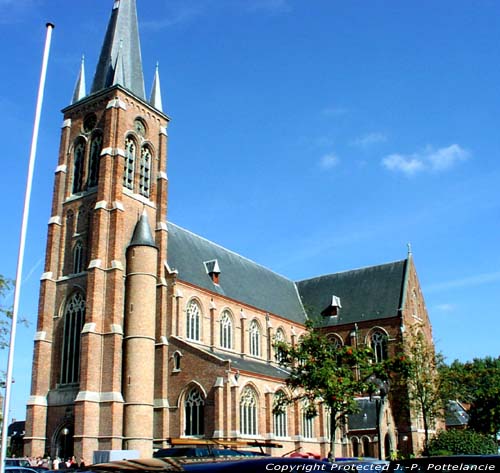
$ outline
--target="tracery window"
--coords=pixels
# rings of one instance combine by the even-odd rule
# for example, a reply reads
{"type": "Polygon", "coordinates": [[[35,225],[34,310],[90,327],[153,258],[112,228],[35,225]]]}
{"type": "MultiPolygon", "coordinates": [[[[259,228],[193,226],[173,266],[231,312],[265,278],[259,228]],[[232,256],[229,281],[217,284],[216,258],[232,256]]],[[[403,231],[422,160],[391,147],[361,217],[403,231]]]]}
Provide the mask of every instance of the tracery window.
{"type": "Polygon", "coordinates": [[[88,187],[93,187],[98,184],[99,168],[99,163],[102,146],[102,141],[103,139],[101,135],[96,135],[93,139],[90,146],[89,162],[88,171],[88,178],[87,183],[88,187]]]}
{"type": "Polygon", "coordinates": [[[80,364],[81,333],[85,319],[85,301],[83,295],[76,291],[67,301],[64,312],[64,320],[62,350],[61,365],[60,384],[69,384],[79,382],[80,364]]]}
{"type": "Polygon", "coordinates": [[[386,360],[388,356],[387,349],[387,335],[380,330],[376,330],[371,334],[370,339],[370,344],[373,351],[376,362],[380,362],[386,360]]]}
{"type": "Polygon", "coordinates": [[[123,180],[123,185],[127,188],[133,191],[134,183],[135,168],[136,156],[136,145],[134,141],[131,137],[127,137],[125,143],[125,160],[123,180]]]}
{"type": "Polygon", "coordinates": [[[281,399],[286,396],[282,391],[278,391],[275,395],[273,403],[273,415],[274,433],[276,437],[287,437],[288,433],[287,416],[288,418],[287,410],[286,406],[279,404],[281,399]]]}
{"type": "Polygon", "coordinates": [[[185,420],[185,435],[200,436],[204,434],[204,410],[205,400],[199,389],[195,387],[188,392],[184,402],[185,420]]]}
{"type": "Polygon", "coordinates": [[[240,398],[240,431],[242,435],[258,435],[257,399],[257,396],[253,388],[246,386],[242,392],[240,398]]]}
{"type": "MultiPolygon", "coordinates": [[[[278,328],[275,335],[274,339],[275,343],[278,342],[285,342],[285,334],[283,330],[284,329],[278,328]]],[[[283,355],[280,350],[280,348],[275,346],[274,350],[275,360],[279,363],[283,357],[283,355]]]]}
{"type": "Polygon", "coordinates": [[[231,349],[233,345],[233,326],[231,314],[226,309],[222,314],[220,320],[220,345],[222,348],[231,349]]]}
{"type": "Polygon", "coordinates": [[[250,325],[249,330],[249,338],[250,354],[254,356],[260,356],[261,348],[261,337],[260,328],[257,320],[253,320],[250,325]]]}
{"type": "Polygon", "coordinates": [[[314,417],[310,413],[310,412],[305,405],[301,410],[302,430],[302,436],[305,438],[314,438],[314,417]]]}
{"type": "Polygon", "coordinates": [[[139,171],[139,193],[145,197],[149,197],[150,193],[151,169],[151,163],[152,159],[150,149],[144,146],[141,151],[141,155],[139,171]]]}
{"type": "Polygon", "coordinates": [[[186,335],[188,339],[199,341],[200,339],[200,326],[201,310],[199,304],[195,299],[189,302],[187,309],[187,315],[186,328],[187,332],[186,335]]]}
{"type": "Polygon", "coordinates": [[[79,140],[75,145],[73,157],[73,170],[72,193],[74,194],[83,191],[83,178],[84,162],[85,148],[85,144],[83,140],[79,140]]]}

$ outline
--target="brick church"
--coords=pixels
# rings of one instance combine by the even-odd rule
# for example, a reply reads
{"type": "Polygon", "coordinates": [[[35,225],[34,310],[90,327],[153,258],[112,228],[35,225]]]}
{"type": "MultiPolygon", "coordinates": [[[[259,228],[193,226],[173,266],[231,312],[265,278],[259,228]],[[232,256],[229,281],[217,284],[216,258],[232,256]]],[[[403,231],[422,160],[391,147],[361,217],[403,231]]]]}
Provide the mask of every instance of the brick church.
{"type": "MultiPolygon", "coordinates": [[[[65,107],[48,232],[44,273],[41,278],[38,321],[34,344],[32,387],[27,408],[25,455],[77,456],[91,462],[95,450],[132,449],[145,456],[177,439],[255,440],[282,444],[282,448],[267,447],[267,452],[279,455],[295,450],[326,455],[328,451],[328,411],[320,409],[317,417],[308,418],[298,404],[280,413],[273,413],[274,400],[285,388],[286,371],[279,366],[273,346],[275,340],[297,343],[309,317],[323,317],[323,330],[337,343],[371,345],[378,360],[388,356],[405,337],[405,328],[420,322],[430,340],[431,328],[410,250],[404,260],[300,281],[291,280],[168,221],[167,134],[169,118],[163,110],[158,69],[148,98],[145,93],[135,0],[115,0],[90,92],[86,91],[83,63],[71,105],[65,107]]],[[[360,410],[337,434],[336,456],[389,454],[397,450],[405,453],[418,452],[423,444],[419,419],[405,405],[402,393],[389,393],[377,417],[376,403],[367,398],[359,398],[360,410]],[[380,418],[379,432],[374,419],[380,418]]]]}

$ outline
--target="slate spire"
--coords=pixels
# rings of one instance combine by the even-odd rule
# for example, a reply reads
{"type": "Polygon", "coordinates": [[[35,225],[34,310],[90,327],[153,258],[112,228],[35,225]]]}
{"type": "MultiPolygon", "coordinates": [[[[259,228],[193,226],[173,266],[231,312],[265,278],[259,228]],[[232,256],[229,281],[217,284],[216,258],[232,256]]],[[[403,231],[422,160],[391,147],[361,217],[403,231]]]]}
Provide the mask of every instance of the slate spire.
{"type": "Polygon", "coordinates": [[[158,62],[156,65],[156,69],[153,83],[150,98],[150,104],[154,107],[161,112],[163,112],[160,84],[159,67],[158,62]]]}
{"type": "Polygon", "coordinates": [[[140,44],[137,15],[136,0],[114,0],[112,11],[91,89],[91,93],[97,92],[113,85],[118,84],[126,88],[139,98],[145,101],[145,93],[140,44]],[[116,71],[117,66],[121,71],[116,71]]]}
{"type": "Polygon", "coordinates": [[[80,69],[78,78],[75,87],[72,100],[72,104],[80,100],[86,96],[85,70],[84,67],[84,56],[82,56],[80,69]]]}

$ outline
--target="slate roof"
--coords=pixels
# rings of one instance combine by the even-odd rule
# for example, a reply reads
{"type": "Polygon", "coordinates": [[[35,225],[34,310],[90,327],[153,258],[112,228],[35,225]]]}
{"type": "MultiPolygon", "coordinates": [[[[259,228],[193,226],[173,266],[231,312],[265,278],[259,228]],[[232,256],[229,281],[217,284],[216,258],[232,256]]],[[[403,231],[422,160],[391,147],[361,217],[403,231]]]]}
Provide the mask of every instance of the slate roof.
{"type": "Polygon", "coordinates": [[[156,248],[157,247],[154,241],[149,223],[149,220],[146,212],[143,212],[134,229],[133,235],[130,243],[128,247],[137,246],[148,246],[156,248]]]}
{"type": "Polygon", "coordinates": [[[332,295],[339,296],[341,305],[338,316],[326,317],[322,320],[325,326],[346,324],[368,320],[372,320],[393,317],[397,315],[401,306],[406,274],[407,259],[396,262],[354,270],[322,276],[298,282],[297,286],[305,309],[310,317],[318,317],[332,302],[332,295]]]}
{"type": "Polygon", "coordinates": [[[258,264],[169,222],[168,227],[168,245],[167,262],[171,270],[177,270],[179,280],[189,283],[273,314],[281,316],[291,321],[302,324],[306,321],[306,315],[303,308],[294,282],[258,264]],[[216,259],[220,270],[219,284],[215,284],[207,273],[205,263],[216,259]]]}
{"type": "Polygon", "coordinates": [[[376,404],[375,400],[371,400],[363,398],[359,398],[357,402],[359,408],[358,412],[353,414],[349,414],[348,419],[348,425],[349,431],[360,430],[374,429],[377,427],[376,422],[377,417],[376,412],[376,404]]]}
{"type": "Polygon", "coordinates": [[[456,401],[449,401],[446,411],[446,427],[463,427],[467,425],[469,421],[469,415],[462,405],[456,401]]]}
{"type": "Polygon", "coordinates": [[[237,354],[232,354],[216,350],[202,349],[205,351],[231,363],[231,368],[238,370],[245,371],[260,375],[281,379],[286,379],[289,373],[285,370],[274,364],[269,363],[265,361],[261,361],[247,357],[242,357],[237,354]]]}
{"type": "Polygon", "coordinates": [[[128,89],[141,99],[145,100],[145,93],[137,15],[136,0],[120,0],[115,1],[98,62],[91,90],[94,93],[116,84],[119,84],[128,89]]]}

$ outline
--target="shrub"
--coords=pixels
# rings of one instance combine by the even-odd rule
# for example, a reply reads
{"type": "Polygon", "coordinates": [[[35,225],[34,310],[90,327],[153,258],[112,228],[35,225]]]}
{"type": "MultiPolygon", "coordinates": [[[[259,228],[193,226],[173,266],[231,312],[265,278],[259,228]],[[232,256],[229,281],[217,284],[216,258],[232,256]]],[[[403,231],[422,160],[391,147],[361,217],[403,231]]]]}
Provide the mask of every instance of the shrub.
{"type": "Polygon", "coordinates": [[[493,438],[470,430],[448,430],[439,432],[429,443],[429,455],[441,455],[445,454],[452,455],[485,454],[498,454],[497,445],[493,438]]]}

